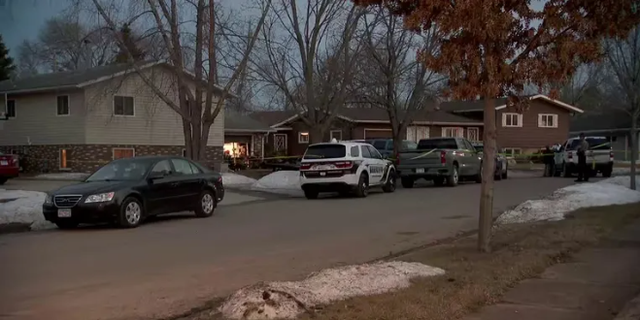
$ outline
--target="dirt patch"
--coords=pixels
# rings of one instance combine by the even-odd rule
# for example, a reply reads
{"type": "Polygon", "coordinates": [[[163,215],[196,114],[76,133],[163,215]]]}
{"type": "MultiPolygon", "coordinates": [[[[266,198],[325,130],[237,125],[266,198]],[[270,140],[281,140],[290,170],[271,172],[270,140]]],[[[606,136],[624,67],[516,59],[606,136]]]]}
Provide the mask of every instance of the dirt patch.
{"type": "Polygon", "coordinates": [[[301,318],[305,319],[391,319],[395,320],[410,319],[451,320],[459,318],[484,306],[498,302],[504,293],[519,281],[537,276],[549,266],[570,260],[571,255],[583,247],[596,244],[601,237],[637,218],[640,217],[640,204],[583,209],[571,214],[571,219],[553,223],[540,223],[502,226],[494,230],[493,247],[494,251],[490,254],[477,253],[475,236],[463,238],[453,242],[419,251],[400,257],[399,260],[425,263],[448,271],[444,277],[415,280],[410,288],[389,294],[355,298],[335,303],[301,318]]]}

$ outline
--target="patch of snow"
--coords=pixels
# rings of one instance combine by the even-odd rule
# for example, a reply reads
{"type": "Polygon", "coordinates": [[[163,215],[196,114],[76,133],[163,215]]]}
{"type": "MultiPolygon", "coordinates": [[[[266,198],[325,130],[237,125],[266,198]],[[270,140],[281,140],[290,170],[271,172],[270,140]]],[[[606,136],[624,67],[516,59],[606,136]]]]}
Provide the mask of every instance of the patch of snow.
{"type": "Polygon", "coordinates": [[[254,183],[251,187],[253,190],[286,195],[303,197],[303,192],[301,188],[300,181],[299,171],[286,171],[277,171],[265,176],[254,183]]]}
{"type": "MultiPolygon", "coordinates": [[[[520,223],[538,221],[555,221],[564,219],[565,214],[578,209],[588,207],[602,206],[640,202],[640,192],[629,189],[630,181],[630,176],[619,176],[599,181],[595,183],[583,183],[574,185],[559,189],[549,196],[545,198],[537,200],[529,200],[519,205],[512,210],[508,210],[499,216],[496,222],[497,224],[520,223]]],[[[640,182],[639,176],[635,181],[640,182]]]]}
{"type": "Polygon", "coordinates": [[[46,221],[42,213],[42,205],[46,195],[42,192],[15,190],[8,190],[0,189],[0,200],[5,200],[0,202],[0,224],[17,223],[30,223],[32,230],[41,229],[46,229],[54,227],[54,225],[46,221]]]}
{"type": "Polygon", "coordinates": [[[254,184],[257,180],[246,176],[234,173],[228,172],[224,172],[226,173],[222,173],[223,185],[226,186],[235,187],[250,186],[254,184]]]}
{"type": "Polygon", "coordinates": [[[419,263],[411,262],[392,261],[368,264],[354,265],[328,269],[312,274],[305,280],[294,282],[275,282],[250,286],[239,290],[228,298],[221,306],[219,310],[226,318],[235,319],[292,319],[300,314],[317,306],[352,297],[384,293],[410,287],[412,278],[437,276],[445,274],[444,270],[419,263]]]}
{"type": "Polygon", "coordinates": [[[63,172],[61,173],[51,173],[41,174],[34,177],[34,179],[49,180],[54,180],[75,181],[81,181],[87,178],[90,174],[85,173],[69,172],[63,172]]]}

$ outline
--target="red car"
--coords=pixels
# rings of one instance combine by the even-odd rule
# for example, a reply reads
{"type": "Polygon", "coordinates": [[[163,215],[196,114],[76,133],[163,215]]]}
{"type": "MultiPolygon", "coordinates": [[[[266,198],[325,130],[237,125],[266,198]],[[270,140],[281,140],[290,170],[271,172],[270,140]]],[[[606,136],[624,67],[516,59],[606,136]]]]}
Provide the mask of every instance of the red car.
{"type": "Polygon", "coordinates": [[[18,157],[17,155],[7,154],[0,153],[0,185],[4,184],[8,179],[18,177],[19,173],[19,168],[18,157]]]}

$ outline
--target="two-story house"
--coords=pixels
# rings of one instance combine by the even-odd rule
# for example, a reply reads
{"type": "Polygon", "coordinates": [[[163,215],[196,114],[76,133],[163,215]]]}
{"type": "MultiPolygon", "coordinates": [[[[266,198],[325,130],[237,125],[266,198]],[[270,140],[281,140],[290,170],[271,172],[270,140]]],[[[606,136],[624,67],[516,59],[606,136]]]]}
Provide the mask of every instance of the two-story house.
{"type": "MultiPolygon", "coordinates": [[[[145,78],[141,77],[130,65],[122,64],[103,66],[80,71],[45,74],[23,79],[0,81],[0,111],[4,111],[6,120],[0,120],[0,151],[19,154],[22,166],[28,171],[62,171],[89,172],[114,159],[144,155],[184,155],[184,140],[182,118],[163,101],[145,81],[153,81],[155,88],[165,93],[167,97],[176,101],[177,96],[172,74],[165,63],[148,63],[140,66],[145,78]]],[[[220,112],[210,131],[204,163],[218,169],[223,157],[224,131],[224,111],[220,112]]]]}
{"type": "MultiPolygon", "coordinates": [[[[529,96],[531,100],[529,109],[519,113],[507,108],[506,99],[496,99],[496,123],[498,135],[498,145],[508,153],[515,154],[534,152],[547,145],[559,143],[568,138],[570,118],[574,113],[584,113],[581,109],[543,95],[529,96]]],[[[431,137],[464,137],[472,141],[481,141],[483,136],[484,101],[456,101],[440,103],[439,110],[427,111],[417,114],[402,136],[408,140],[416,141],[431,137]]],[[[386,111],[378,108],[346,108],[338,111],[334,121],[321,140],[328,141],[333,138],[340,140],[392,138],[391,127],[386,111]]],[[[275,132],[266,137],[265,148],[269,150],[267,154],[289,155],[296,156],[304,152],[310,141],[310,130],[295,111],[263,111],[252,113],[252,117],[270,126],[275,132]]]]}

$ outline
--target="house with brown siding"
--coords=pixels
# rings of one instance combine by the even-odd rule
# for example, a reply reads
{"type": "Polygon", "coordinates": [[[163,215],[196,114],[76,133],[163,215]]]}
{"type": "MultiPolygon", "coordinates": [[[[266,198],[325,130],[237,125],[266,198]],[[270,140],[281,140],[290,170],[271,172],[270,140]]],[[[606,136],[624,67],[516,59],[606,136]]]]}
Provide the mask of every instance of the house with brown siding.
{"type": "MultiPolygon", "coordinates": [[[[584,113],[581,109],[543,95],[528,96],[531,101],[529,108],[521,113],[507,108],[506,99],[498,99],[496,105],[496,122],[499,146],[508,152],[514,154],[537,151],[544,146],[561,142],[568,138],[570,118],[577,113],[584,113]]],[[[415,141],[431,137],[464,137],[472,141],[481,141],[483,136],[483,101],[455,101],[441,103],[437,111],[424,112],[417,115],[402,135],[405,139],[415,141]]],[[[276,155],[302,155],[309,143],[310,130],[295,111],[261,111],[250,114],[253,118],[266,124],[276,131],[265,137],[265,148],[267,156],[276,155]]],[[[339,111],[332,126],[325,134],[322,141],[329,141],[333,138],[341,140],[392,138],[391,127],[386,110],[376,108],[344,108],[339,111]]]]}
{"type": "MultiPolygon", "coordinates": [[[[526,97],[530,100],[529,107],[520,112],[507,106],[507,99],[496,99],[496,118],[497,140],[498,146],[504,149],[506,153],[516,154],[536,152],[545,146],[561,143],[568,139],[571,120],[574,115],[584,113],[581,109],[544,95],[539,94],[526,97]]],[[[478,100],[476,101],[462,101],[446,102],[441,105],[441,110],[454,114],[483,121],[483,115],[484,101],[478,100]]]]}
{"type": "MultiPolygon", "coordinates": [[[[39,75],[28,78],[0,82],[0,112],[4,112],[6,120],[0,122],[0,151],[19,154],[24,170],[37,172],[48,171],[64,171],[89,172],[110,161],[118,158],[147,155],[184,155],[182,118],[156,95],[139,74],[126,64],[117,64],[78,71],[39,75]]],[[[177,101],[174,78],[165,63],[147,63],[139,65],[143,74],[171,99],[177,101]]],[[[224,137],[224,109],[211,127],[204,161],[209,167],[218,168],[222,160],[224,137]]]]}

